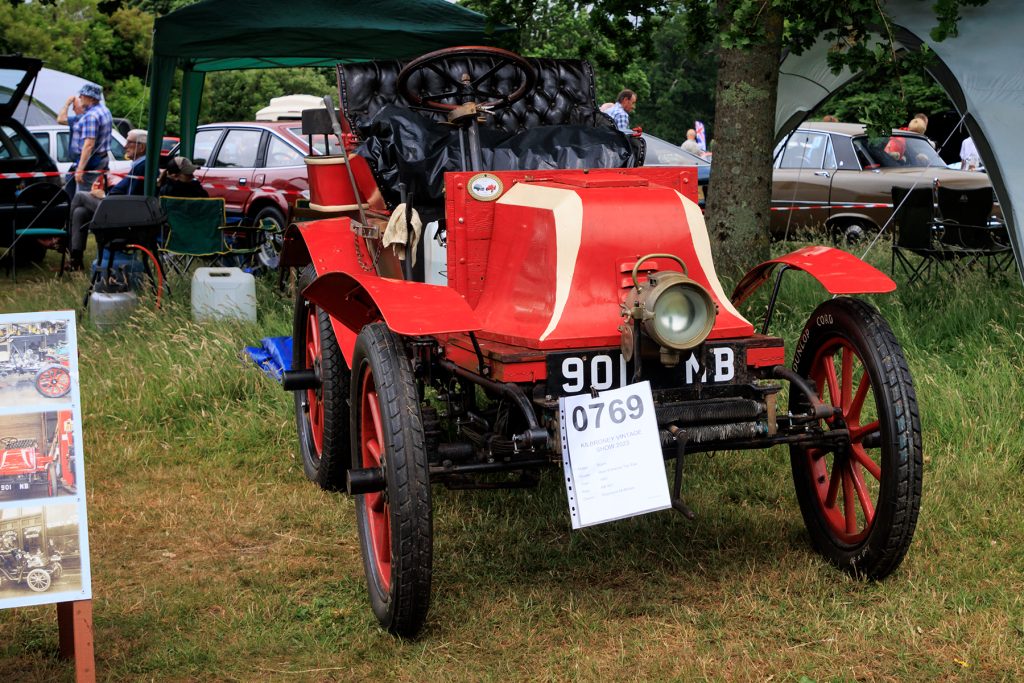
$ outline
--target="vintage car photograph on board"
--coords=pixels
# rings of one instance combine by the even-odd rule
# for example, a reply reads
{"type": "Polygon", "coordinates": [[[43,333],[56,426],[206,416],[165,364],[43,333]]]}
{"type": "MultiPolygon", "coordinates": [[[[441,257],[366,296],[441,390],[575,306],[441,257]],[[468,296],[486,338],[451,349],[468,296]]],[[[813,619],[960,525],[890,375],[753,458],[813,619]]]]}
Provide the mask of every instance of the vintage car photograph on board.
{"type": "Polygon", "coordinates": [[[0,501],[48,498],[65,495],[73,495],[77,492],[76,481],[73,411],[65,410],[37,413],[0,415],[0,501]]]}
{"type": "Polygon", "coordinates": [[[71,376],[68,351],[67,322],[40,320],[38,321],[0,324],[0,408],[8,407],[21,409],[51,406],[58,399],[69,400],[68,395],[71,390],[71,376]]]}
{"type": "Polygon", "coordinates": [[[81,592],[83,585],[83,565],[81,557],[79,505],[76,503],[28,507],[0,508],[0,609],[18,605],[29,599],[35,604],[50,594],[81,592]]]}

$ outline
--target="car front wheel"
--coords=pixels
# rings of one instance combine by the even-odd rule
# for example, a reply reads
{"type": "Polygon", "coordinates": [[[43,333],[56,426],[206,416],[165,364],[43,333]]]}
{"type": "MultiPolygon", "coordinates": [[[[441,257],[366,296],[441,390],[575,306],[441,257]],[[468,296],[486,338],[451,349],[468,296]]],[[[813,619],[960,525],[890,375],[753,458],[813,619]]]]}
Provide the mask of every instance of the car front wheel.
{"type": "MultiPolygon", "coordinates": [[[[821,423],[822,430],[848,430],[849,445],[833,449],[791,446],[791,464],[797,497],[813,546],[827,559],[852,574],[873,579],[883,579],[900,565],[912,541],[920,506],[922,483],[922,448],[919,413],[911,377],[903,352],[887,322],[871,305],[852,298],[837,298],[819,305],[805,326],[794,360],[795,371],[814,382],[822,401],[839,409],[835,414],[821,423]]],[[[806,410],[806,399],[795,395],[794,413],[806,410]]]]}
{"type": "Polygon", "coordinates": [[[383,491],[362,494],[356,497],[357,526],[372,608],[381,626],[393,634],[405,637],[415,637],[424,624],[430,601],[432,566],[432,508],[428,466],[422,417],[413,372],[400,340],[381,322],[363,327],[357,339],[353,358],[352,431],[353,468],[380,469],[385,483],[383,491]]]}

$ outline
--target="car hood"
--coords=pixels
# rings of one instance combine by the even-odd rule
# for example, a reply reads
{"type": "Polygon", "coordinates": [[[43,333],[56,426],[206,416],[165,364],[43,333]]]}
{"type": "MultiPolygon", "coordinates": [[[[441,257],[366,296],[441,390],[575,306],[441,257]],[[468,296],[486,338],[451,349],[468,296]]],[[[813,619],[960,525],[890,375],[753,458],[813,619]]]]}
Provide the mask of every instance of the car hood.
{"type": "Polygon", "coordinates": [[[891,168],[881,169],[880,173],[896,182],[895,178],[899,178],[898,185],[908,187],[916,182],[919,184],[936,180],[943,186],[960,189],[971,189],[991,186],[991,180],[987,174],[973,171],[964,171],[938,167],[918,168],[891,168]]]}
{"type": "Polygon", "coordinates": [[[12,117],[17,106],[34,78],[42,67],[42,60],[16,56],[0,56],[0,118],[7,119],[12,117]]]}

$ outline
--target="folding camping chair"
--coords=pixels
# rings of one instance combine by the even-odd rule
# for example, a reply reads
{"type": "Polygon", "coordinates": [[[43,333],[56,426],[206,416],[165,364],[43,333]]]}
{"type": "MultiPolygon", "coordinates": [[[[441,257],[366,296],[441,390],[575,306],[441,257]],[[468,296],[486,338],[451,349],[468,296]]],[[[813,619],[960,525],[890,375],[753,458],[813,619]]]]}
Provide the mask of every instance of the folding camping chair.
{"type": "Polygon", "coordinates": [[[971,211],[958,212],[953,210],[950,200],[944,199],[954,218],[947,219],[937,210],[941,187],[934,183],[930,186],[911,189],[892,187],[896,236],[892,248],[892,271],[894,275],[897,262],[909,277],[907,284],[928,280],[932,274],[944,272],[948,276],[958,276],[983,259],[1003,253],[989,242],[982,244],[983,240],[991,240],[991,235],[982,235],[979,231],[988,232],[985,224],[973,225],[956,219],[987,220],[987,213],[991,211],[991,189],[982,188],[988,195],[988,211],[984,208],[983,193],[972,197],[971,211]],[[986,215],[985,219],[977,218],[982,212],[986,215]],[[909,255],[917,256],[916,263],[909,255]]]}
{"type": "Polygon", "coordinates": [[[58,275],[62,277],[65,264],[68,235],[67,229],[70,209],[70,201],[60,185],[46,182],[37,182],[26,187],[16,193],[12,214],[12,239],[8,255],[7,266],[9,274],[16,280],[16,263],[20,241],[22,253],[29,254],[27,242],[35,240],[43,240],[49,244],[46,248],[53,248],[61,252],[61,262],[58,275]]]}
{"type": "Polygon", "coordinates": [[[1005,224],[989,225],[994,203],[994,195],[991,186],[965,190],[938,185],[936,193],[936,202],[939,214],[939,222],[943,229],[940,239],[943,243],[968,250],[974,258],[974,262],[983,262],[988,276],[1007,269],[1014,259],[1005,224]]]}
{"type": "MultiPolygon", "coordinates": [[[[169,231],[165,238],[162,250],[169,265],[179,274],[184,274],[197,259],[204,260],[211,265],[237,265],[250,260],[258,250],[258,246],[237,247],[226,238],[225,231],[235,232],[267,230],[266,226],[261,225],[255,226],[227,225],[224,198],[187,198],[164,196],[159,199],[169,222],[169,231]]],[[[254,245],[255,241],[251,239],[247,243],[254,245]]]]}

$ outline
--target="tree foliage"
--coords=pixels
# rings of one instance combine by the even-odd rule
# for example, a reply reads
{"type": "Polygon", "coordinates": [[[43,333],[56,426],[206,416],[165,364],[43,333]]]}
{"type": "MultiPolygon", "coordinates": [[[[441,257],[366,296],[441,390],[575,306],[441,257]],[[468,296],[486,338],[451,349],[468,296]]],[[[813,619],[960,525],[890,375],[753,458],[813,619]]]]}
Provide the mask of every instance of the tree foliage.
{"type": "Polygon", "coordinates": [[[252,120],[258,110],[268,105],[271,97],[292,94],[308,94],[321,97],[330,93],[333,97],[336,87],[331,80],[333,75],[330,69],[289,68],[281,69],[243,70],[208,73],[204,90],[204,100],[200,115],[200,123],[237,120],[252,120]]]}

